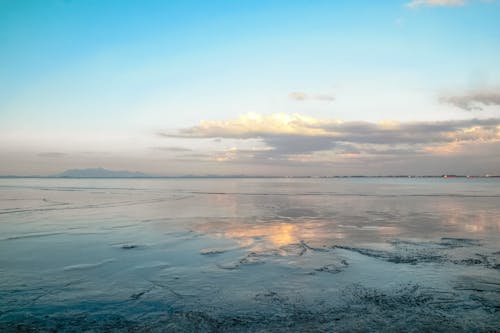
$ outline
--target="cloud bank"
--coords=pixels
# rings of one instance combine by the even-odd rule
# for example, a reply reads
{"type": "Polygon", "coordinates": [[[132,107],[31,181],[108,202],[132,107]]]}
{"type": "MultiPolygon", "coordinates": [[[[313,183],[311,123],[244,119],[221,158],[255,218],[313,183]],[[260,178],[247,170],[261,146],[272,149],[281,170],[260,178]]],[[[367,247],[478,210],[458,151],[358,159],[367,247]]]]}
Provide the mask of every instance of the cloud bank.
{"type": "Polygon", "coordinates": [[[196,139],[258,139],[263,145],[253,150],[238,151],[236,148],[226,152],[226,160],[295,160],[299,157],[305,160],[314,160],[319,155],[332,154],[336,156],[398,155],[419,154],[445,154],[455,151],[468,144],[480,144],[500,142],[500,118],[456,120],[427,122],[398,122],[390,121],[375,123],[360,121],[344,121],[333,119],[312,117],[299,114],[290,114],[280,113],[268,115],[250,113],[228,121],[203,121],[197,126],[182,129],[175,132],[160,133],[165,137],[196,139]]]}

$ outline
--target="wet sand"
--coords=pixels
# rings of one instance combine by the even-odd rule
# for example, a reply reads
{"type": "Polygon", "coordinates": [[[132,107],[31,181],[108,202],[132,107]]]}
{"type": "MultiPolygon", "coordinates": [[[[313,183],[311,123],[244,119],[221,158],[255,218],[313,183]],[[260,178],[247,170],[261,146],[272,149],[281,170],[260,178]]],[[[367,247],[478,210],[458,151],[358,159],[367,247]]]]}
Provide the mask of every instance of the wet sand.
{"type": "Polygon", "coordinates": [[[494,332],[500,329],[500,181],[491,179],[218,179],[118,180],[1,179],[0,184],[0,332],[35,331],[256,332],[494,332]]]}

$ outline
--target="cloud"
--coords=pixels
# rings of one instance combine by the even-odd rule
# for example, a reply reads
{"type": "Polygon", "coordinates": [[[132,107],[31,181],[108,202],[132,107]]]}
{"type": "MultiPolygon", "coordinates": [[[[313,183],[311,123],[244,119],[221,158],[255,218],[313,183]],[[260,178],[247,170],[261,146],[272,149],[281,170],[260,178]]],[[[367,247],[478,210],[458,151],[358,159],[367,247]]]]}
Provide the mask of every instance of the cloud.
{"type": "Polygon", "coordinates": [[[225,121],[203,121],[198,126],[182,129],[173,133],[161,133],[167,137],[210,139],[218,138],[227,139],[259,139],[264,146],[260,149],[243,151],[234,150],[225,153],[226,158],[220,160],[251,159],[288,159],[298,156],[314,155],[320,152],[332,152],[336,154],[395,155],[414,153],[439,153],[439,147],[443,153],[453,145],[478,142],[480,143],[500,141],[500,118],[458,120],[427,122],[396,122],[390,121],[375,123],[360,121],[343,121],[326,118],[316,118],[299,114],[289,114],[279,113],[266,116],[252,113],[240,116],[239,118],[225,121]]]}
{"type": "Polygon", "coordinates": [[[313,100],[320,101],[330,102],[335,100],[334,96],[330,94],[313,94],[313,95],[303,92],[297,91],[289,94],[289,96],[292,100],[299,101],[313,100]]]}
{"type": "Polygon", "coordinates": [[[466,0],[413,0],[408,3],[405,5],[411,8],[415,8],[423,6],[449,6],[451,7],[462,6],[466,4],[466,0]]]}
{"type": "MultiPolygon", "coordinates": [[[[472,1],[468,0],[413,0],[407,3],[406,2],[406,6],[412,8],[416,8],[424,6],[431,7],[441,6],[442,7],[456,7],[463,6],[472,1]]],[[[497,0],[476,0],[476,2],[488,3],[492,3],[496,1],[497,0]]]]}
{"type": "Polygon", "coordinates": [[[163,147],[159,146],[161,147],[152,147],[152,149],[164,151],[169,152],[191,152],[192,150],[192,149],[181,147],[163,147]]]}
{"type": "Polygon", "coordinates": [[[443,103],[447,103],[468,111],[483,110],[483,106],[489,106],[500,105],[500,90],[498,91],[477,91],[456,95],[445,95],[440,97],[440,101],[443,103]]]}
{"type": "Polygon", "coordinates": [[[69,154],[58,152],[41,152],[43,153],[38,153],[37,156],[42,157],[55,158],[59,158],[67,156],[69,154]]]}
{"type": "Polygon", "coordinates": [[[239,117],[239,118],[226,121],[202,121],[198,126],[182,129],[176,132],[170,133],[159,133],[166,137],[203,138],[228,138],[245,139],[271,135],[273,134],[280,135],[288,134],[319,135],[326,132],[321,128],[321,124],[325,124],[325,120],[298,114],[277,113],[267,116],[255,113],[249,113],[239,117]]]}
{"type": "MultiPolygon", "coordinates": [[[[329,150],[335,147],[335,141],[329,136],[302,136],[293,134],[285,135],[271,135],[264,137],[264,142],[269,146],[273,148],[271,153],[279,155],[288,155],[309,153],[317,151],[329,150]]],[[[269,153],[269,151],[265,151],[264,154],[269,153]]]]}

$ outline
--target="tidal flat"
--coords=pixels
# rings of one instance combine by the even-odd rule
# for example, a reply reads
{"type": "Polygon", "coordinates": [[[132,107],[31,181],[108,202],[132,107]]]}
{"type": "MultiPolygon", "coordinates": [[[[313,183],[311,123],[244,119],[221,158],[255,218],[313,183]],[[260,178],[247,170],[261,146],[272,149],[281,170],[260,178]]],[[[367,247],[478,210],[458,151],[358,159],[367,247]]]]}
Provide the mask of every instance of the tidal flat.
{"type": "Polygon", "coordinates": [[[0,179],[0,332],[7,332],[415,332],[500,332],[500,179],[409,179],[387,178],[303,179],[0,179]]]}

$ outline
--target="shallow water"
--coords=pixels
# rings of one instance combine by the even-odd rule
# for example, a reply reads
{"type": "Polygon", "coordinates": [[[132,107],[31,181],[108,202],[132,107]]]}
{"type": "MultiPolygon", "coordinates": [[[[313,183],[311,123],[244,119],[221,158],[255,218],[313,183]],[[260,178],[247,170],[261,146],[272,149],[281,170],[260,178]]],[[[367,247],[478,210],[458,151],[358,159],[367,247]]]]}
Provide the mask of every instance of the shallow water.
{"type": "Polygon", "coordinates": [[[343,179],[0,179],[0,331],[51,331],[244,332],[334,332],[396,331],[491,332],[500,330],[500,179],[429,179],[353,178],[343,179]]]}

